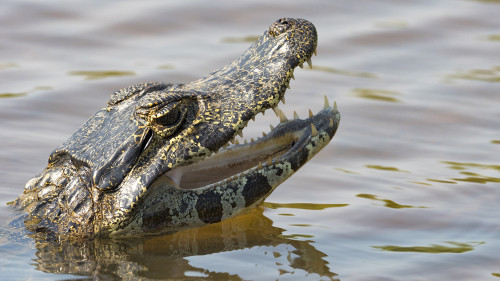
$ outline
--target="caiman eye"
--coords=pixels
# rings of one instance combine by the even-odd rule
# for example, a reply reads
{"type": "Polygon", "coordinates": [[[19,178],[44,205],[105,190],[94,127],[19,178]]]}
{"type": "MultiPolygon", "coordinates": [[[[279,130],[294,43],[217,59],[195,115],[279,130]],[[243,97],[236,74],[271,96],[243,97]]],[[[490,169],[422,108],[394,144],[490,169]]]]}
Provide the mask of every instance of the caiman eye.
{"type": "Polygon", "coordinates": [[[155,119],[155,121],[158,125],[165,126],[171,126],[178,122],[179,119],[181,115],[180,112],[179,108],[175,107],[166,114],[160,117],[155,119]]]}
{"type": "Polygon", "coordinates": [[[170,102],[172,103],[167,104],[153,113],[148,117],[149,123],[150,125],[156,133],[162,136],[167,136],[173,134],[182,124],[186,114],[187,110],[186,105],[182,101],[170,102]]]}

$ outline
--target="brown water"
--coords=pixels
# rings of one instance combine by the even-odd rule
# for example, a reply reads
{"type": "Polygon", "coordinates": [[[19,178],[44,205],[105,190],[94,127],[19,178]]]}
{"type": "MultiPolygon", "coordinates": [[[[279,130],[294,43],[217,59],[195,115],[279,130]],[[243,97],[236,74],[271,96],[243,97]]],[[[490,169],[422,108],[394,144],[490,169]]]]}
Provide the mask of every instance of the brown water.
{"type": "MultiPolygon", "coordinates": [[[[324,94],[337,103],[343,119],[332,143],[270,196],[262,206],[245,215],[214,225],[167,236],[144,239],[91,241],[81,244],[36,244],[30,239],[13,238],[5,234],[0,237],[0,280],[67,280],[88,277],[103,280],[111,279],[328,280],[500,280],[500,223],[498,207],[500,198],[500,1],[381,1],[277,1],[91,1],[53,2],[6,0],[0,7],[0,223],[4,225],[17,215],[5,204],[21,193],[25,182],[43,169],[50,153],[105,103],[113,91],[142,81],[187,82],[198,78],[236,58],[275,20],[284,16],[306,18],[315,24],[319,33],[318,56],[313,58],[314,69],[297,70],[283,109],[290,117],[294,109],[303,117],[309,108],[319,111],[324,94]]],[[[257,136],[279,120],[268,113],[246,130],[246,137],[257,136]]]]}

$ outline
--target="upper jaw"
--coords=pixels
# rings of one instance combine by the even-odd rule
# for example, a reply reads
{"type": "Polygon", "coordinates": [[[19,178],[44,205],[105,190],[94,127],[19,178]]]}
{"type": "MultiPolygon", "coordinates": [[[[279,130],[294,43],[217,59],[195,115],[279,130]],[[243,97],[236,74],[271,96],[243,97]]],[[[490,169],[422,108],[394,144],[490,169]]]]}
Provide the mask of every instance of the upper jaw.
{"type": "MultiPolygon", "coordinates": [[[[279,38],[272,38],[268,31],[237,60],[199,80],[184,85],[183,90],[198,90],[201,95],[197,98],[199,102],[209,103],[211,99],[233,98],[241,103],[240,108],[247,107],[244,111],[235,113],[239,115],[237,123],[211,138],[221,138],[213,143],[197,143],[194,135],[182,135],[183,146],[169,146],[170,151],[161,148],[163,154],[159,153],[155,154],[151,158],[141,161],[124,180],[120,188],[120,193],[124,193],[139,199],[147,189],[159,176],[179,167],[200,161],[211,154],[217,151],[234,139],[255,116],[271,108],[275,110],[280,101],[284,101],[285,92],[293,75],[294,70],[297,66],[302,67],[305,62],[310,63],[311,56],[316,52],[317,36],[313,25],[304,20],[289,19],[295,26],[305,26],[311,35],[304,48],[297,45],[304,42],[284,41],[285,33],[279,38]],[[268,73],[261,73],[259,77],[271,77],[278,80],[276,84],[268,84],[267,88],[262,85],[256,88],[240,88],[241,73],[236,75],[237,79],[233,79],[238,70],[249,73],[249,69],[257,68],[268,73]],[[257,48],[261,47],[268,51],[277,43],[287,46],[287,54],[281,54],[269,52],[268,55],[261,55],[263,61],[246,64],[245,56],[252,52],[252,48],[257,48]],[[196,155],[192,154],[188,157],[178,154],[192,148],[197,151],[196,155]],[[239,101],[243,95],[247,95],[247,99],[239,101]],[[271,44],[266,47],[259,44],[271,44]],[[268,64],[270,58],[274,64],[268,64]],[[242,91],[234,91],[234,89],[242,89],[242,91]],[[247,90],[253,90],[252,94],[247,90]],[[245,67],[241,68],[244,62],[245,67]]],[[[199,124],[193,127],[198,135],[208,137],[211,133],[218,130],[217,126],[206,126],[199,124]]],[[[229,104],[220,109],[228,113],[234,110],[234,104],[229,104]]],[[[250,79],[243,79],[243,83],[250,79]]]]}
{"type": "MultiPolygon", "coordinates": [[[[280,79],[278,83],[268,89],[260,85],[249,94],[248,89],[241,89],[235,92],[239,85],[244,85],[245,79],[240,83],[230,79],[221,83],[228,77],[227,73],[235,71],[236,67],[251,49],[255,48],[267,40],[267,44],[288,45],[289,49],[298,42],[285,42],[283,37],[279,38],[271,38],[268,31],[238,59],[232,63],[204,78],[185,85],[184,90],[201,88],[208,90],[214,90],[212,83],[216,82],[219,86],[215,87],[214,97],[228,99],[240,98],[245,95],[251,97],[240,101],[242,107],[251,108],[233,113],[235,104],[221,105],[220,111],[227,112],[226,116],[238,117],[238,122],[234,123],[232,128],[225,128],[225,132],[216,136],[221,139],[215,143],[205,143],[197,148],[202,148],[196,157],[185,159],[181,157],[176,157],[174,153],[166,157],[167,161],[156,161],[150,164],[153,169],[148,169],[147,176],[142,178],[141,185],[147,188],[157,177],[179,167],[190,165],[202,160],[226,146],[245,128],[250,120],[255,118],[258,113],[263,113],[270,108],[277,112],[277,107],[280,101],[285,102],[285,92],[289,87],[290,79],[294,79],[293,70],[298,66],[302,68],[305,62],[312,68],[311,58],[316,52],[317,36],[313,25],[304,20],[288,19],[299,24],[312,26],[313,34],[305,48],[297,50],[288,50],[290,53],[283,56],[270,52],[279,63],[275,64],[265,64],[265,60],[257,65],[263,65],[260,71],[266,71],[280,79]],[[218,76],[223,80],[213,79],[218,76]]],[[[195,129],[198,135],[209,136],[210,132],[217,131],[218,127],[200,125],[195,129]]],[[[201,94],[198,101],[208,104],[212,96],[200,90],[201,94]]],[[[189,145],[195,146],[195,142],[188,142],[189,145]]],[[[256,65],[251,65],[250,69],[256,69],[256,65]]],[[[269,59],[266,55],[261,58],[269,59]]],[[[186,136],[187,140],[193,136],[186,136]]]]}

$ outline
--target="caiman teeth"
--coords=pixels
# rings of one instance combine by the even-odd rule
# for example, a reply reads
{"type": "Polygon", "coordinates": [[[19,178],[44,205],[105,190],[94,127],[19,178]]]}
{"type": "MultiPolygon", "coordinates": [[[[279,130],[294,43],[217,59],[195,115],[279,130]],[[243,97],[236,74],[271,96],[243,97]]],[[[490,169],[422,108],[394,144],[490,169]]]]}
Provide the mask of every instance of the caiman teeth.
{"type": "MultiPolygon", "coordinates": [[[[232,175],[213,183],[213,186],[222,186],[231,182],[241,179],[241,177],[259,170],[265,169],[274,165],[280,163],[281,156],[276,154],[261,158],[260,160],[254,159],[256,160],[254,164],[238,172],[234,175],[232,175]]],[[[225,157],[220,155],[226,153],[225,148],[229,146],[229,152],[232,149],[240,149],[236,146],[251,145],[262,138],[259,137],[255,139],[251,137],[249,141],[245,140],[232,139],[231,142],[224,145],[217,157],[225,157]],[[229,144],[233,142],[233,145],[229,144]]],[[[314,123],[312,119],[308,123],[309,128],[309,136],[313,138],[318,137],[324,132],[317,129],[320,127],[314,123]]],[[[324,95],[324,108],[321,110],[329,110],[333,113],[338,112],[336,102],[331,105],[327,97],[324,95]]],[[[280,125],[277,127],[283,126],[282,123],[293,122],[288,120],[282,110],[277,107],[273,108],[280,121],[280,125]]],[[[331,116],[327,122],[330,128],[335,127],[335,119],[331,116]]],[[[293,111],[293,120],[299,120],[300,118],[296,111],[293,111]]],[[[262,131],[262,137],[268,137],[268,133],[262,131]]],[[[312,112],[309,108],[309,118],[314,117],[312,112]]],[[[275,130],[274,125],[269,125],[271,131],[275,130]]],[[[238,132],[238,136],[242,137],[242,133],[238,132]]]]}
{"type": "Polygon", "coordinates": [[[309,64],[310,69],[312,69],[312,62],[310,57],[307,61],[308,66],[309,64]]]}
{"type": "Polygon", "coordinates": [[[329,102],[326,95],[324,97],[324,109],[331,107],[330,106],[329,102]]]}
{"type": "Polygon", "coordinates": [[[311,125],[311,136],[313,137],[317,136],[318,132],[316,128],[312,122],[311,125]]]}
{"type": "Polygon", "coordinates": [[[279,109],[277,106],[273,107],[272,109],[277,117],[279,117],[278,113],[279,109]]]}
{"type": "Polygon", "coordinates": [[[280,120],[280,123],[284,123],[284,122],[288,121],[288,120],[283,111],[282,110],[278,110],[278,115],[280,116],[278,116],[280,120]]]}

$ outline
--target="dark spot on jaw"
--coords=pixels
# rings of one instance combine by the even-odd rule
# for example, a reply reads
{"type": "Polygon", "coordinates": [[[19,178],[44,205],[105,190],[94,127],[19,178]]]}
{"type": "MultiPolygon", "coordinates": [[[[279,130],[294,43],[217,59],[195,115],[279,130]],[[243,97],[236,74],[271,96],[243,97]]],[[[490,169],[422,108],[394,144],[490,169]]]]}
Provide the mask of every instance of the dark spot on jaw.
{"type": "Polygon", "coordinates": [[[260,174],[256,173],[249,176],[245,185],[243,189],[242,194],[245,199],[245,207],[248,207],[267,195],[268,193],[272,191],[272,187],[270,186],[268,181],[266,177],[260,174]]]}
{"type": "Polygon", "coordinates": [[[283,169],[276,167],[276,174],[277,176],[281,176],[283,172],[283,169]]]}
{"type": "Polygon", "coordinates": [[[162,229],[162,227],[164,227],[171,224],[172,222],[170,213],[170,209],[165,209],[160,212],[157,212],[149,214],[145,213],[142,219],[143,223],[143,229],[150,232],[158,231],[162,229]]]}
{"type": "Polygon", "coordinates": [[[214,193],[209,192],[200,195],[197,201],[196,205],[196,209],[200,220],[208,224],[222,221],[223,212],[221,199],[219,195],[215,195],[214,193]]]}

